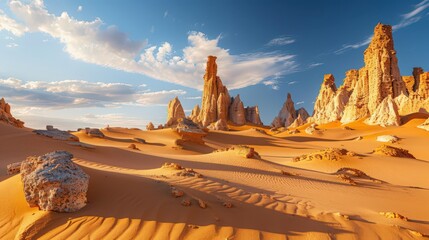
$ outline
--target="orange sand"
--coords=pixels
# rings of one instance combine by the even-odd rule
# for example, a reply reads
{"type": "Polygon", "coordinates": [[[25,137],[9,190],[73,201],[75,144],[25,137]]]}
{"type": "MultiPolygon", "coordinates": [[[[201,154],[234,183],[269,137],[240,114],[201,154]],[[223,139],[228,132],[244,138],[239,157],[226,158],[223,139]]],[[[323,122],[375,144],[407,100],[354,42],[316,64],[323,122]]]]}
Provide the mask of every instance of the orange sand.
{"type": "Polygon", "coordinates": [[[365,125],[360,121],[347,125],[355,130],[343,130],[337,122],[317,127],[321,130],[313,135],[306,134],[301,126],[301,133],[292,135],[286,132],[274,135],[267,128],[267,135],[250,127],[231,127],[234,131],[227,132],[213,131],[209,133],[204,146],[190,143],[178,147],[175,142],[180,137],[170,129],[148,131],[120,128],[103,129],[106,139],[92,138],[82,133],[75,133],[82,142],[93,145],[95,149],[88,149],[33,134],[30,129],[19,129],[0,123],[0,239],[232,239],[421,239],[429,236],[429,132],[416,128],[427,116],[416,115],[404,117],[404,126],[386,128],[365,125]],[[28,206],[25,200],[19,175],[11,176],[6,175],[6,164],[24,160],[27,156],[43,154],[55,150],[66,150],[74,154],[75,160],[90,176],[87,206],[76,213],[43,212],[28,206]],[[372,150],[383,143],[375,142],[378,135],[394,134],[402,140],[392,145],[409,150],[417,159],[395,158],[371,154],[372,150]],[[359,156],[345,156],[339,161],[318,160],[293,162],[293,157],[323,149],[328,147],[344,148],[355,153],[359,156]],[[245,159],[232,152],[213,152],[214,150],[237,144],[249,145],[259,152],[261,159],[245,159]],[[339,179],[335,172],[342,167],[359,169],[377,181],[357,177],[353,179],[358,185],[351,185],[339,179]],[[166,162],[174,162],[202,174],[204,178],[175,176],[176,170],[160,167],[166,162]],[[408,221],[385,217],[379,212],[395,212],[407,217],[408,221]],[[171,195],[171,185],[184,192],[184,197],[175,198],[171,195]],[[197,205],[200,199],[209,206],[204,210],[197,205]],[[131,139],[136,138],[146,139],[146,144],[137,143],[131,139]],[[183,199],[191,200],[191,206],[181,206],[183,199]],[[140,151],[127,148],[133,142],[140,151]],[[233,208],[225,208],[222,203],[233,203],[233,208]],[[355,140],[359,135],[364,139],[355,140]]]}

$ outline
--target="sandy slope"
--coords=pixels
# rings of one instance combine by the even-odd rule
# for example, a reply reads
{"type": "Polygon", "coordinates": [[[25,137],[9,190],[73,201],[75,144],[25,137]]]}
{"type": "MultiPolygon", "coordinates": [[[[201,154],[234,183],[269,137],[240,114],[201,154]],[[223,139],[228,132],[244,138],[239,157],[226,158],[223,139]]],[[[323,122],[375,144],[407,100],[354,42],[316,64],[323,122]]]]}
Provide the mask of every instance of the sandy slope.
{"type": "Polygon", "coordinates": [[[186,144],[180,147],[175,143],[179,136],[171,130],[142,131],[137,129],[111,128],[102,131],[107,137],[103,139],[89,137],[81,133],[75,133],[85,143],[93,145],[95,149],[87,149],[33,134],[30,129],[17,129],[0,123],[0,239],[17,239],[21,237],[47,239],[260,239],[420,239],[417,232],[429,235],[429,152],[427,148],[429,132],[414,127],[424,121],[425,116],[413,115],[404,119],[405,124],[400,127],[383,128],[375,126],[368,127],[359,121],[348,125],[355,130],[343,130],[338,122],[319,126],[320,131],[312,136],[302,132],[294,135],[283,133],[275,135],[265,134],[250,128],[241,127],[229,132],[213,131],[206,138],[206,145],[186,144]],[[19,161],[30,155],[40,155],[55,150],[66,150],[74,153],[75,161],[91,176],[88,194],[89,204],[77,213],[64,214],[39,211],[35,208],[29,208],[25,201],[19,176],[6,176],[5,171],[7,163],[19,161]],[[409,150],[418,159],[408,159],[378,156],[370,152],[382,143],[375,142],[376,136],[392,133],[402,139],[393,145],[409,150]],[[356,157],[345,157],[339,161],[318,160],[299,162],[293,162],[292,157],[316,151],[327,147],[341,147],[357,153],[356,157]],[[213,152],[214,149],[228,147],[235,144],[243,144],[255,147],[263,159],[245,159],[232,152],[213,152]],[[353,186],[339,179],[334,173],[341,167],[350,167],[362,170],[376,181],[356,177],[357,186],[353,186]],[[161,167],[164,162],[174,162],[203,174],[203,178],[175,176],[176,170],[161,167]],[[386,218],[378,212],[397,212],[407,217],[408,221],[386,218]],[[140,150],[127,149],[135,137],[145,139],[147,144],[135,143],[140,150]],[[171,197],[171,185],[185,192],[185,196],[178,198],[171,197]],[[192,205],[187,207],[180,205],[183,199],[191,200],[192,205]],[[199,200],[204,201],[209,206],[204,210],[197,205],[199,200]],[[233,203],[233,208],[225,208],[222,203],[233,203]],[[359,142],[354,139],[359,136],[364,137],[359,142]],[[284,175],[281,170],[293,174],[284,175]]]}

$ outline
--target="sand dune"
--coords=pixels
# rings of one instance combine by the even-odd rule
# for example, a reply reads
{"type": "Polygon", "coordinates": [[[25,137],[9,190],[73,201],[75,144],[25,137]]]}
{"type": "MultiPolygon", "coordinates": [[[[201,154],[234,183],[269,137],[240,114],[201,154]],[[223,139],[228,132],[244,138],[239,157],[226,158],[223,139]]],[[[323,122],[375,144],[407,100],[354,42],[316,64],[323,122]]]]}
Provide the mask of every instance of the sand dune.
{"type": "Polygon", "coordinates": [[[30,129],[20,129],[0,124],[0,150],[2,154],[0,168],[0,239],[26,238],[43,239],[289,239],[376,239],[416,239],[429,235],[429,208],[426,202],[429,197],[429,183],[427,179],[429,153],[426,151],[428,132],[415,127],[425,120],[417,116],[411,116],[403,126],[385,128],[374,126],[364,126],[362,122],[347,124],[352,130],[343,129],[338,122],[319,126],[321,135],[308,135],[303,131],[297,134],[282,133],[273,135],[267,128],[264,133],[249,126],[228,132],[211,131],[205,139],[206,145],[188,143],[184,146],[177,147],[176,140],[181,137],[170,129],[143,131],[136,129],[115,128],[103,129],[106,138],[89,137],[84,133],[76,132],[82,143],[89,144],[92,148],[71,145],[64,141],[55,140],[32,133],[30,129]],[[67,150],[74,154],[74,160],[90,177],[87,206],[75,213],[44,212],[28,206],[24,198],[19,175],[13,176],[6,175],[6,164],[20,161],[31,155],[40,155],[54,150],[67,150]],[[392,133],[401,139],[392,145],[409,150],[417,159],[411,159],[375,155],[370,152],[381,143],[376,142],[376,136],[392,133]],[[293,162],[293,157],[318,151],[329,147],[343,148],[355,152],[356,156],[343,156],[337,161],[319,159],[308,161],[293,162]],[[213,150],[240,144],[252,147],[261,155],[261,159],[245,158],[230,151],[217,152],[213,150]],[[161,167],[165,162],[173,162],[199,173],[202,177],[177,174],[179,170],[161,167]],[[408,221],[386,217],[379,212],[394,212],[406,217],[408,221]],[[183,192],[183,196],[177,198],[171,195],[172,187],[183,192]],[[365,175],[346,172],[340,168],[351,168],[362,171],[365,175]],[[348,173],[354,185],[339,176],[348,173]],[[130,142],[136,144],[140,151],[129,149],[130,142]],[[134,138],[144,139],[146,144],[135,142],[134,138]],[[208,206],[204,209],[198,205],[202,201],[208,206]],[[183,201],[189,202],[191,206],[182,206],[183,201]],[[354,140],[361,135],[363,140],[354,140]]]}

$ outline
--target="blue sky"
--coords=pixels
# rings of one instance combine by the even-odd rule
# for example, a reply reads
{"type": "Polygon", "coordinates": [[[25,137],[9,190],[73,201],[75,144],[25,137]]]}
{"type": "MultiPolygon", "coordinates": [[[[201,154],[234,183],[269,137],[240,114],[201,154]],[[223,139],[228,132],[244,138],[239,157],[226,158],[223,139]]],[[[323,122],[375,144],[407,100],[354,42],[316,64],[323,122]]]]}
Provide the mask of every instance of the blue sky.
{"type": "Polygon", "coordinates": [[[206,56],[210,54],[218,55],[219,75],[233,96],[239,93],[245,105],[259,105],[264,124],[269,124],[282,106],[288,92],[292,93],[297,108],[304,107],[311,113],[324,73],[334,73],[337,85],[341,84],[347,70],[363,66],[363,53],[371,37],[374,26],[379,22],[394,25],[394,39],[402,75],[410,75],[413,67],[418,66],[428,70],[429,34],[429,0],[342,1],[338,0],[316,1],[160,1],[82,1],[48,0],[44,1],[0,0],[0,96],[11,102],[13,114],[25,121],[27,126],[38,128],[51,124],[66,129],[88,126],[106,126],[144,127],[147,122],[165,123],[167,112],[166,103],[178,95],[185,110],[190,111],[200,100],[206,56]]]}

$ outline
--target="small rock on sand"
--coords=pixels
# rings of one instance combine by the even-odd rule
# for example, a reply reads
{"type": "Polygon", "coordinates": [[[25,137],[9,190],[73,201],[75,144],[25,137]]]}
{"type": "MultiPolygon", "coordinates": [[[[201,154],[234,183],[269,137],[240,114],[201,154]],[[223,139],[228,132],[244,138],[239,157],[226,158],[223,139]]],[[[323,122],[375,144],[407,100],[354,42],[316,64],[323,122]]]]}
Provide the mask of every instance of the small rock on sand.
{"type": "Polygon", "coordinates": [[[391,135],[380,135],[382,136],[378,136],[377,139],[378,142],[383,142],[394,143],[398,141],[399,139],[398,137],[391,135]]]}
{"type": "Polygon", "coordinates": [[[184,206],[191,206],[192,202],[191,204],[191,200],[187,199],[185,199],[181,201],[181,205],[184,206]]]}
{"type": "Polygon", "coordinates": [[[392,212],[379,212],[379,214],[385,216],[387,218],[396,219],[400,219],[405,221],[409,220],[407,218],[402,215],[398,213],[392,212]]]}
{"type": "Polygon", "coordinates": [[[21,163],[23,162],[16,162],[14,163],[8,164],[7,167],[7,173],[8,175],[12,175],[20,173],[21,163]]]}
{"type": "Polygon", "coordinates": [[[381,155],[389,156],[394,157],[408,158],[412,158],[415,159],[415,158],[408,150],[391,146],[387,145],[384,144],[375,149],[374,149],[373,153],[381,155]]]}

